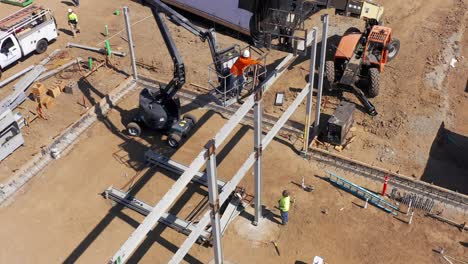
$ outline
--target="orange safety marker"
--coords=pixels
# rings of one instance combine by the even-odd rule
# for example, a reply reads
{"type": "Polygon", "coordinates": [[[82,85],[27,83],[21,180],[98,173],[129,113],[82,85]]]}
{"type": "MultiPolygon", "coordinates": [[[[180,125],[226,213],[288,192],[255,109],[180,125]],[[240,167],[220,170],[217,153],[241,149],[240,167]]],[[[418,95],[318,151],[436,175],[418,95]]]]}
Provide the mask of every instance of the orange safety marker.
{"type": "Polygon", "coordinates": [[[381,195],[384,196],[385,196],[388,183],[389,179],[389,176],[387,175],[385,175],[385,178],[382,191],[381,195]]]}

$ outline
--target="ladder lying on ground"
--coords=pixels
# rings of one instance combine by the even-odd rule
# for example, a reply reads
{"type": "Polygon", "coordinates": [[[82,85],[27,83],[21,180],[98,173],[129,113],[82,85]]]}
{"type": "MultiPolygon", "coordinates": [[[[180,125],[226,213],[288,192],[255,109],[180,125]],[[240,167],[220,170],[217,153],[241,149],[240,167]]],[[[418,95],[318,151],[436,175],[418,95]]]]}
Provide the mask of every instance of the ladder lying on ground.
{"type": "Polygon", "coordinates": [[[353,183],[329,171],[326,172],[329,174],[329,180],[336,185],[341,188],[374,205],[393,215],[397,215],[397,211],[399,211],[398,207],[386,201],[381,197],[353,183]]]}

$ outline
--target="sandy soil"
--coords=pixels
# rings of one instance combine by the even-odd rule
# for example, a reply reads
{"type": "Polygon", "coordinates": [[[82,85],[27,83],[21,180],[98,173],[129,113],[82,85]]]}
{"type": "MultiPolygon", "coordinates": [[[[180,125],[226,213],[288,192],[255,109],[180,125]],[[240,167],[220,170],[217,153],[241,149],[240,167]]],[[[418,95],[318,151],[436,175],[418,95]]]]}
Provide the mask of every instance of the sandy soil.
{"type": "MultiPolygon", "coordinates": [[[[141,168],[143,150],[151,146],[164,146],[158,138],[149,133],[141,139],[129,139],[119,132],[123,129],[121,123],[133,106],[134,94],[124,102],[105,119],[93,126],[71,153],[54,163],[36,178],[16,197],[14,202],[0,210],[1,237],[9,237],[0,244],[7,254],[1,254],[0,263],[57,263],[95,263],[102,262],[110,257],[143,218],[134,212],[115,207],[98,195],[110,185],[120,187],[139,170],[143,174],[133,190],[137,197],[151,204],[156,203],[174,181],[174,176],[158,170],[141,168]]],[[[256,263],[265,261],[279,263],[290,263],[296,261],[310,262],[314,255],[321,255],[330,263],[439,263],[439,256],[430,250],[439,247],[447,248],[451,255],[462,258],[467,252],[461,244],[467,237],[454,228],[417,215],[412,225],[406,225],[407,217],[402,215],[394,218],[373,207],[366,210],[362,209],[363,201],[334,187],[316,176],[325,176],[325,172],[302,158],[287,159],[283,157],[296,155],[292,147],[284,142],[274,142],[265,153],[264,175],[266,215],[272,229],[271,237],[250,240],[245,238],[245,232],[238,233],[237,228],[230,228],[223,239],[226,259],[238,263],[256,263]],[[296,201],[291,213],[291,222],[287,227],[275,227],[278,220],[274,207],[282,188],[290,188],[296,201]],[[309,193],[302,191],[290,181],[300,182],[302,176],[306,177],[306,183],[315,185],[316,191],[309,193]],[[281,256],[277,256],[270,240],[272,236],[280,248],[281,256]]],[[[139,250],[130,263],[165,263],[185,236],[159,225],[139,250]]],[[[200,118],[203,125],[183,147],[174,153],[165,147],[157,149],[176,160],[186,164],[195,156],[209,138],[213,136],[226,120],[215,114],[199,110],[194,113],[200,118]]],[[[252,131],[249,127],[239,126],[224,148],[218,153],[220,179],[228,179],[251,150],[252,131]],[[233,144],[241,140],[247,144],[233,144]]],[[[207,191],[195,185],[190,185],[170,211],[184,219],[203,198],[207,191]]],[[[212,255],[211,249],[195,246],[186,259],[189,263],[207,263],[212,255]]],[[[253,177],[249,174],[241,184],[249,193],[253,193],[253,177]]],[[[233,225],[246,225],[251,215],[245,214],[233,225]]],[[[370,187],[379,188],[371,183],[366,184],[370,187]]],[[[367,183],[361,179],[363,186],[367,183]]]]}
{"type": "MultiPolygon", "coordinates": [[[[71,153],[51,165],[28,184],[10,204],[0,209],[0,232],[2,252],[0,263],[103,263],[114,253],[143,218],[131,211],[112,206],[98,194],[111,185],[120,187],[138,172],[142,173],[140,183],[133,188],[136,196],[150,204],[156,203],[174,181],[175,176],[162,171],[142,168],[144,149],[151,147],[187,165],[208,139],[216,133],[225,120],[218,114],[199,109],[195,111],[203,124],[182,148],[175,152],[166,148],[159,134],[146,133],[142,139],[128,139],[121,131],[129,120],[138,99],[134,93],[101,121],[90,129],[71,153]]],[[[456,146],[467,144],[468,127],[466,82],[467,56],[466,14],[467,0],[397,1],[382,1],[386,10],[385,21],[402,43],[400,54],[386,69],[382,77],[381,95],[373,100],[380,115],[373,119],[360,111],[355,112],[356,126],[352,133],[357,139],[344,155],[467,193],[466,152],[437,140],[438,135],[452,133],[456,146]],[[452,58],[459,60],[455,68],[448,66],[452,58]]],[[[316,254],[324,257],[328,263],[445,263],[433,250],[443,246],[449,255],[467,260],[467,235],[450,226],[417,215],[413,225],[407,225],[405,216],[393,218],[372,207],[366,210],[359,208],[364,203],[315,176],[325,176],[323,169],[298,157],[295,151],[302,144],[280,141],[272,143],[265,155],[265,204],[272,212],[282,188],[291,189],[297,202],[291,213],[291,222],[286,228],[272,229],[281,253],[279,257],[270,241],[251,241],[233,228],[229,229],[223,240],[226,259],[238,263],[309,263],[316,254]],[[291,181],[300,181],[303,175],[317,189],[312,193],[301,192],[291,181]]],[[[123,17],[111,13],[124,4],[130,6],[133,23],[140,21],[134,28],[138,60],[157,67],[156,71],[141,69],[142,74],[165,80],[170,78],[172,65],[167,62],[168,54],[148,10],[134,2],[121,0],[115,1],[83,2],[77,11],[81,19],[82,33],[75,39],[68,35],[65,16],[69,1],[38,0],[54,10],[62,33],[49,51],[64,47],[67,41],[102,47],[104,25],[109,25],[112,47],[126,52],[127,44],[119,32],[123,27],[123,17]]],[[[115,64],[123,73],[104,68],[90,78],[90,84],[74,95],[62,95],[54,108],[47,112],[49,120],[38,120],[23,130],[28,144],[0,164],[0,181],[4,180],[42,146],[47,144],[63,129],[78,118],[83,108],[76,103],[85,94],[90,102],[98,99],[119,84],[130,70],[127,58],[115,60],[115,64]]],[[[207,67],[211,62],[207,46],[185,31],[169,24],[186,64],[188,81],[205,86],[208,78],[207,67]]],[[[131,263],[165,263],[181,243],[185,236],[159,225],[134,256],[131,263]]],[[[219,153],[219,176],[228,180],[252,149],[252,132],[248,126],[239,126],[226,149],[219,153]]],[[[308,74],[308,60],[298,60],[265,96],[266,113],[279,116],[286,106],[273,108],[272,102],[275,91],[286,91],[287,103],[291,103],[296,93],[293,88],[303,88],[308,74]]],[[[206,194],[206,189],[190,184],[183,196],[170,211],[185,219],[206,194]]],[[[333,16],[331,20],[329,42],[333,43],[349,26],[362,26],[362,22],[353,19],[333,16]]],[[[207,263],[211,258],[213,249],[195,246],[185,260],[190,263],[207,263]]],[[[44,57],[35,55],[5,71],[4,78],[40,60],[44,57]]],[[[232,32],[222,31],[219,37],[222,46],[238,43],[244,45],[232,32]]],[[[376,191],[380,189],[379,185],[338,172],[358,183],[376,191]]],[[[331,114],[338,99],[326,95],[325,113],[331,114]]],[[[0,3],[0,18],[18,8],[0,3]]],[[[86,58],[97,54],[71,49],[71,55],[86,58]]],[[[241,184],[252,194],[253,180],[250,174],[241,184]]],[[[268,62],[275,63],[285,54],[271,51],[268,62]]],[[[292,119],[303,122],[304,112],[303,106],[292,119]]],[[[319,25],[319,16],[315,15],[308,23],[319,25]]],[[[8,94],[9,86],[0,90],[0,98],[8,94]]],[[[237,225],[245,225],[249,221],[239,218],[237,225]]],[[[352,95],[345,95],[350,101],[357,102],[352,95]]],[[[279,219],[267,213],[273,223],[279,219]]],[[[24,108],[32,107],[32,102],[26,102],[24,108]]]]}

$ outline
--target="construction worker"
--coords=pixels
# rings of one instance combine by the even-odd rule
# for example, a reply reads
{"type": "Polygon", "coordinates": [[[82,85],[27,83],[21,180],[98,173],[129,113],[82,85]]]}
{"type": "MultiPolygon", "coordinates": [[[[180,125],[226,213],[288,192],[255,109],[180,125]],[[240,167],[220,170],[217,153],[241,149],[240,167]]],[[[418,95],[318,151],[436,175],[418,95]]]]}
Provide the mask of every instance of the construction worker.
{"type": "Polygon", "coordinates": [[[76,37],[76,33],[80,33],[80,30],[78,24],[78,16],[74,13],[72,9],[68,9],[68,23],[73,34],[73,37],[76,37]]]}
{"type": "MultiPolygon", "coordinates": [[[[241,55],[236,61],[232,67],[231,66],[230,72],[232,75],[229,82],[229,86],[227,86],[231,89],[236,89],[233,91],[237,92],[238,100],[239,100],[243,88],[244,80],[244,71],[248,66],[257,64],[261,63],[259,61],[251,59],[250,56],[250,52],[248,49],[244,49],[246,50],[243,50],[241,55]]],[[[241,103],[240,100],[239,103],[241,103]]]]}
{"type": "Polygon", "coordinates": [[[291,203],[289,193],[287,190],[283,190],[282,194],[282,198],[278,201],[279,205],[280,212],[282,221],[282,225],[286,225],[288,221],[289,216],[289,212],[290,204],[291,203]]]}

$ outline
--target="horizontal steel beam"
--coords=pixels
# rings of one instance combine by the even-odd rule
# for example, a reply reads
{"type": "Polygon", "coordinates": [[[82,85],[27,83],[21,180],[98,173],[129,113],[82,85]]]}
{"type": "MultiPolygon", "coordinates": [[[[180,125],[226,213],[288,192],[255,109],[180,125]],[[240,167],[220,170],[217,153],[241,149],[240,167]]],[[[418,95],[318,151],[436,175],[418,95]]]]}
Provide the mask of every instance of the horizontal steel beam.
{"type": "Polygon", "coordinates": [[[37,82],[43,81],[60,72],[82,61],[82,59],[81,57],[77,57],[76,59],[69,62],[57,68],[46,72],[39,76],[36,80],[37,82]]]}
{"type": "MultiPolygon", "coordinates": [[[[104,191],[105,198],[112,200],[129,208],[145,216],[149,214],[153,208],[153,207],[138,199],[134,197],[130,196],[126,193],[122,191],[112,187],[111,187],[104,191]]],[[[164,213],[158,221],[188,236],[197,226],[180,218],[172,214],[164,213]]],[[[210,233],[206,231],[201,233],[201,238],[205,240],[210,240],[210,233]]]]}
{"type": "Polygon", "coordinates": [[[34,68],[34,65],[32,65],[28,67],[15,74],[10,77],[6,79],[1,82],[0,83],[0,88],[4,87],[4,86],[18,78],[28,72],[34,68]]]}
{"type": "MultiPolygon", "coordinates": [[[[145,158],[147,162],[151,163],[160,167],[168,170],[177,174],[182,174],[189,168],[184,165],[172,160],[165,156],[153,151],[154,150],[148,150],[145,154],[145,158]]],[[[196,172],[192,180],[198,183],[207,187],[207,173],[196,172]]],[[[225,181],[218,180],[218,189],[225,185],[225,181]]]]}
{"type": "MultiPolygon", "coordinates": [[[[106,49],[104,48],[99,48],[87,46],[79,44],[71,43],[67,43],[67,48],[70,47],[78,48],[88,50],[97,52],[103,54],[107,54],[106,49]]],[[[118,56],[125,57],[127,53],[123,52],[111,51],[112,53],[113,54],[118,56]]]]}

